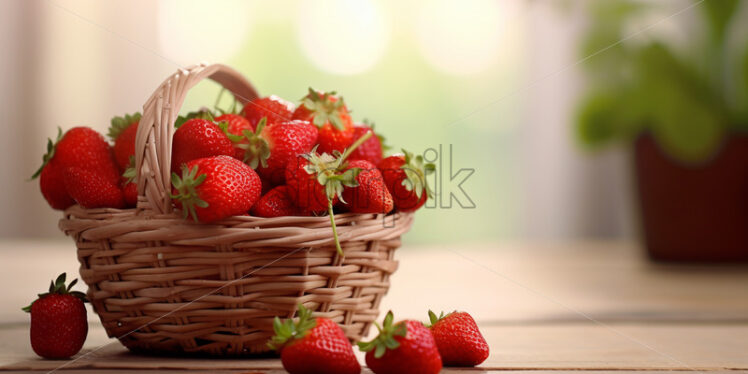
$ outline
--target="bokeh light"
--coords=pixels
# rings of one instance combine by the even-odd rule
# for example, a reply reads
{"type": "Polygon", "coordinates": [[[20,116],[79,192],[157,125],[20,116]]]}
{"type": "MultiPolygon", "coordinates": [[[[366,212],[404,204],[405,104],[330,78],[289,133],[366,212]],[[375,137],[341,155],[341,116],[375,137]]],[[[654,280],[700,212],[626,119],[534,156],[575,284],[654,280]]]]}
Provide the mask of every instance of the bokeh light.
{"type": "Polygon", "coordinates": [[[417,24],[417,35],[421,51],[429,63],[440,71],[453,74],[470,74],[482,71],[497,62],[501,46],[502,28],[505,17],[501,14],[505,3],[491,0],[465,0],[461,1],[437,0],[424,2],[418,15],[417,24]]]}
{"type": "Polygon", "coordinates": [[[390,23],[384,16],[378,5],[368,0],[331,0],[322,2],[304,1],[299,4],[298,21],[298,37],[304,54],[320,69],[333,74],[348,75],[362,73],[373,67],[383,56],[390,37],[390,23]]]}
{"type": "Polygon", "coordinates": [[[159,46],[165,57],[181,65],[190,65],[199,61],[216,62],[224,62],[238,52],[238,48],[249,35],[251,27],[251,3],[239,0],[213,1],[210,6],[210,15],[206,14],[204,2],[193,0],[164,0],[158,2],[158,34],[159,46]],[[236,17],[239,13],[243,17],[236,17]]]}

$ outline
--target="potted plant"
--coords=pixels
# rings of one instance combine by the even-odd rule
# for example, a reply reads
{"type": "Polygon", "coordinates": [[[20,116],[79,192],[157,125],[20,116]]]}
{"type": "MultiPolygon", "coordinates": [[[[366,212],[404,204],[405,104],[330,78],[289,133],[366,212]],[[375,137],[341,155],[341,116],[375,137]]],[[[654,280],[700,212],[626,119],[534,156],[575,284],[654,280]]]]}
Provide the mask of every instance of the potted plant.
{"type": "Polygon", "coordinates": [[[632,147],[634,170],[645,245],[652,259],[674,261],[748,261],[748,47],[748,35],[740,35],[740,19],[737,15],[741,2],[734,0],[717,0],[695,1],[689,15],[704,22],[690,22],[687,28],[679,31],[680,41],[644,34],[626,38],[633,33],[626,26],[657,9],[662,4],[623,0],[589,1],[591,23],[582,43],[582,55],[591,57],[584,62],[590,84],[578,111],[577,136],[588,148],[598,148],[614,142],[624,142],[632,147]]]}

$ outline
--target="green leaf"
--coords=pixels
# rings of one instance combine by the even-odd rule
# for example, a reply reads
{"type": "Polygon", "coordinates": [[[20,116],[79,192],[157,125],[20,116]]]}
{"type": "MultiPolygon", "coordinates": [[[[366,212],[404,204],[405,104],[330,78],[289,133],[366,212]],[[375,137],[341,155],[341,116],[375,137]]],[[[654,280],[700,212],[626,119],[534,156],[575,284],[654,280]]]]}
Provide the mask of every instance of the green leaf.
{"type": "Polygon", "coordinates": [[[133,114],[126,114],[123,116],[116,116],[112,118],[110,122],[110,126],[107,134],[110,139],[114,141],[122,132],[133,124],[140,121],[141,117],[141,113],[137,112],[133,114]]]}
{"type": "Polygon", "coordinates": [[[707,83],[690,68],[677,59],[666,47],[660,44],[654,44],[641,51],[636,60],[638,73],[641,77],[642,100],[646,100],[648,115],[652,122],[651,126],[654,137],[667,153],[683,162],[690,163],[702,162],[715,153],[724,138],[727,122],[726,109],[718,96],[711,92],[707,83]]]}
{"type": "Polygon", "coordinates": [[[739,1],[737,0],[704,0],[701,4],[702,8],[707,19],[711,34],[713,38],[713,42],[721,46],[724,42],[727,27],[737,8],[739,1]]]}

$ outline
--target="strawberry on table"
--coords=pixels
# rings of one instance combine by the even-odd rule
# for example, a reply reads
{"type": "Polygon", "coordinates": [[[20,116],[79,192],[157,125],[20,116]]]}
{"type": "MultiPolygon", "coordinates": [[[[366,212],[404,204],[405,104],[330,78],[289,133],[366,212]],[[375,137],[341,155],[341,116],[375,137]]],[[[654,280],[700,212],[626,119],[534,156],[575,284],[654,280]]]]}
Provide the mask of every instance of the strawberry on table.
{"type": "Polygon", "coordinates": [[[98,174],[89,170],[78,167],[70,167],[65,169],[63,177],[64,185],[69,195],[81,206],[85,208],[125,208],[125,203],[124,196],[119,184],[112,183],[98,174]]]}
{"type": "Polygon", "coordinates": [[[310,311],[300,304],[298,311],[298,319],[295,323],[291,318],[283,321],[276,317],[273,324],[275,335],[268,344],[272,348],[279,351],[284,369],[291,374],[360,374],[361,368],[354,354],[351,344],[346,337],[342,329],[334,322],[326,318],[313,318],[310,311]]]}
{"type": "Polygon", "coordinates": [[[314,125],[318,127],[319,131],[318,144],[319,142],[319,152],[332,154],[333,151],[341,152],[352,144],[354,140],[354,129],[351,117],[342,97],[335,96],[335,92],[318,92],[309,87],[309,92],[302,100],[301,105],[293,112],[293,119],[298,119],[310,121],[314,125]]]}
{"type": "Polygon", "coordinates": [[[439,373],[442,367],[442,362],[437,346],[431,333],[421,322],[410,320],[403,321],[393,324],[393,315],[391,311],[386,315],[382,326],[376,325],[380,334],[372,341],[358,344],[361,351],[367,352],[365,358],[368,366],[375,374],[398,374],[402,373],[417,374],[434,374],[439,373]]]}
{"type": "Polygon", "coordinates": [[[177,206],[182,209],[185,219],[189,214],[195,221],[206,222],[212,222],[232,216],[246,214],[255,202],[259,199],[261,191],[261,182],[259,176],[249,166],[230,156],[221,155],[193,160],[183,165],[181,177],[172,172],[172,180],[173,190],[172,199],[177,206]]]}
{"type": "Polygon", "coordinates": [[[141,113],[135,113],[131,115],[127,114],[119,118],[119,116],[112,118],[110,127],[108,133],[109,138],[114,142],[113,151],[115,160],[119,167],[123,171],[130,166],[130,157],[135,155],[135,139],[139,122],[141,118],[141,113]]]}
{"type": "Polygon", "coordinates": [[[404,154],[398,154],[385,158],[378,166],[383,176],[385,183],[393,198],[395,207],[401,211],[414,211],[423,206],[428,197],[432,197],[433,193],[429,187],[425,176],[435,171],[435,166],[430,163],[425,163],[421,155],[415,156],[410,152],[403,150],[404,154]]]}
{"type": "Polygon", "coordinates": [[[62,273],[51,285],[48,292],[38,295],[38,298],[22,310],[31,313],[30,336],[31,345],[35,353],[42,357],[52,359],[65,359],[71,357],[79,352],[85,341],[88,329],[85,305],[85,295],[79,291],[70,291],[76,283],[76,279],[66,286],[65,282],[66,274],[62,273]]]}
{"type": "Polygon", "coordinates": [[[254,129],[262,118],[267,118],[268,124],[272,124],[291,120],[295,105],[275,95],[261,98],[257,98],[247,103],[241,112],[247,120],[251,123],[254,129]]]}
{"type": "Polygon", "coordinates": [[[454,312],[450,313],[445,316],[442,312],[438,318],[432,311],[429,311],[430,327],[431,332],[435,340],[444,365],[447,366],[476,366],[486,360],[489,354],[489,347],[486,341],[480,332],[477,325],[472,316],[465,312],[454,312]]]}
{"type": "Polygon", "coordinates": [[[270,218],[268,217],[294,216],[301,215],[299,210],[291,200],[287,186],[284,185],[275,187],[262,196],[252,207],[250,212],[254,216],[270,218]]]}
{"type": "Polygon", "coordinates": [[[285,166],[298,155],[309,152],[317,142],[318,129],[306,121],[296,120],[267,124],[267,120],[263,117],[258,124],[254,132],[247,131],[243,133],[247,143],[238,146],[244,149],[243,161],[247,163],[254,169],[266,180],[275,185],[285,183],[285,166]]]}
{"type": "Polygon", "coordinates": [[[383,153],[383,144],[382,146],[383,138],[374,132],[373,125],[363,124],[354,124],[354,133],[353,137],[354,141],[366,134],[366,133],[374,133],[374,136],[371,137],[352,152],[349,158],[352,160],[365,160],[377,165],[382,161],[383,153]]]}
{"type": "Polygon", "coordinates": [[[357,187],[345,187],[343,193],[343,200],[347,205],[348,211],[356,213],[388,213],[392,210],[394,206],[392,197],[385,184],[381,173],[372,162],[364,160],[353,160],[348,163],[347,169],[359,168],[360,170],[356,177],[357,187]]]}

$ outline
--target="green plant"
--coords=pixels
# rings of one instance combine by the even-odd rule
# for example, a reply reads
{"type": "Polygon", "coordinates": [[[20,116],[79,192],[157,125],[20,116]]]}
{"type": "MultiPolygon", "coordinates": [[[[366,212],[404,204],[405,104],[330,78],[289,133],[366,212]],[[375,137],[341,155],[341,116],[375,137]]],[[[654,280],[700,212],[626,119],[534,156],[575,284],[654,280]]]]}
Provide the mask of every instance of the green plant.
{"type": "Polygon", "coordinates": [[[635,17],[645,16],[660,4],[626,0],[587,1],[591,22],[582,43],[582,56],[590,56],[584,63],[590,86],[578,110],[577,135],[583,144],[591,148],[597,148],[616,141],[630,141],[644,132],[649,132],[669,155],[683,162],[701,162],[713,155],[728,132],[748,130],[748,48],[738,54],[739,63],[728,48],[728,40],[737,40],[733,25],[741,22],[736,16],[740,0],[713,0],[697,1],[687,12],[700,14],[704,25],[696,29],[697,35],[688,35],[687,47],[679,48],[673,43],[653,37],[647,32],[659,26],[649,24],[650,28],[634,36],[626,27],[635,17]]]}

